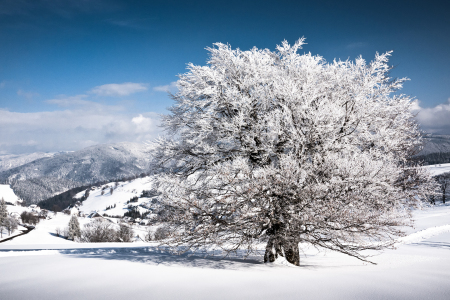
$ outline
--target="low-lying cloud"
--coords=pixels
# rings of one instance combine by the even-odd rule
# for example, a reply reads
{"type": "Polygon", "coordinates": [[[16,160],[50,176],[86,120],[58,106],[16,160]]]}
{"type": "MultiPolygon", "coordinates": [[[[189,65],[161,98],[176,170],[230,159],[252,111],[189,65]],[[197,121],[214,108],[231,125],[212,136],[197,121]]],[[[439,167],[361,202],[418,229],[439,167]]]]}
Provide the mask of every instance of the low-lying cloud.
{"type": "Polygon", "coordinates": [[[148,89],[146,84],[139,83],[125,82],[127,83],[115,84],[116,83],[110,84],[106,84],[99,86],[93,88],[90,92],[97,95],[102,96],[127,96],[139,92],[145,91],[148,89]]]}
{"type": "MultiPolygon", "coordinates": [[[[121,101],[111,104],[111,100],[102,99],[102,102],[97,102],[99,96],[126,96],[149,89],[146,84],[127,82],[119,84],[106,84],[98,86],[82,94],[71,96],[59,95],[52,99],[45,100],[44,103],[51,106],[49,111],[31,112],[16,112],[5,109],[0,109],[0,154],[8,153],[15,154],[42,151],[46,152],[67,151],[77,150],[94,144],[124,142],[147,142],[157,137],[161,132],[159,125],[159,115],[152,112],[130,112],[129,104],[133,100],[121,101]]],[[[30,96],[25,92],[19,89],[18,94],[25,97],[30,96]]]]}
{"type": "Polygon", "coordinates": [[[450,134],[450,97],[446,103],[437,105],[437,106],[429,108],[422,108],[417,100],[415,103],[414,111],[417,113],[417,120],[423,130],[429,133],[440,134],[450,134]]]}
{"type": "Polygon", "coordinates": [[[154,91],[163,92],[168,92],[175,93],[177,90],[176,82],[171,82],[169,85],[157,86],[153,88],[154,91]]]}
{"type": "MultiPolygon", "coordinates": [[[[155,113],[149,112],[137,114],[130,113],[120,107],[97,104],[81,103],[82,106],[65,110],[41,112],[23,113],[0,110],[0,153],[28,153],[40,151],[48,152],[76,150],[99,143],[134,142],[147,142],[157,137],[160,132],[159,123],[159,116],[155,113]]],[[[50,101],[57,105],[64,104],[63,100],[54,99],[50,101]]],[[[88,102],[84,100],[77,100],[88,102]]]]}

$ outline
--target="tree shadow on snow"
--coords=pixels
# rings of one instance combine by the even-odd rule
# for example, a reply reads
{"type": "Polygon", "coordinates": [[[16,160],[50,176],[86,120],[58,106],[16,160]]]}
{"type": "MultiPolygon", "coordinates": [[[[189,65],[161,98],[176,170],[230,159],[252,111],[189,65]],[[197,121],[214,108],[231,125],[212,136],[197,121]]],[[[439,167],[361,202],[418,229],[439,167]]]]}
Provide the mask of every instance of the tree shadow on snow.
{"type": "Polygon", "coordinates": [[[171,266],[175,265],[189,267],[221,269],[231,269],[246,268],[258,265],[263,265],[263,261],[262,257],[254,256],[246,258],[242,255],[224,257],[223,255],[217,255],[217,252],[199,253],[190,252],[178,255],[153,247],[140,247],[138,248],[97,248],[60,250],[60,253],[72,256],[86,258],[97,258],[109,260],[121,260],[156,265],[171,266]]]}
{"type": "Polygon", "coordinates": [[[444,242],[419,242],[421,243],[416,243],[413,245],[427,246],[435,248],[449,249],[450,251],[450,243],[444,242]]]}
{"type": "Polygon", "coordinates": [[[60,235],[58,235],[55,233],[49,232],[50,235],[56,237],[66,240],[67,240],[67,238],[60,235]]]}

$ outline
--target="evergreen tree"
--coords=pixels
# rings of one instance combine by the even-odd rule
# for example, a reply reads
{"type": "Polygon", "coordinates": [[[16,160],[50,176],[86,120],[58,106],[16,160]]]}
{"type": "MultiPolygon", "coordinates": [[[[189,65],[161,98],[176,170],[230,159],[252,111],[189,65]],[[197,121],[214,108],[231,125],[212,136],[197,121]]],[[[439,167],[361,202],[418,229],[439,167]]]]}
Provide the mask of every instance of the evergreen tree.
{"type": "Polygon", "coordinates": [[[79,237],[81,236],[81,232],[79,223],[77,217],[74,215],[72,215],[72,216],[69,223],[68,235],[68,239],[73,240],[75,240],[75,237],[79,237]]]}

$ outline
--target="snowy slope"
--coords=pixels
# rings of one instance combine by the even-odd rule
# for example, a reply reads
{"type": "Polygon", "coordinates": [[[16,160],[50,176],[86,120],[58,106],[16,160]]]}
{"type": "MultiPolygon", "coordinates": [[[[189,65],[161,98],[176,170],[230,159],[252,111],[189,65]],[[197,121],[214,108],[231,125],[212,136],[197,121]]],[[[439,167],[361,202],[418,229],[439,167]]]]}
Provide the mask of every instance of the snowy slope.
{"type": "Polygon", "coordinates": [[[13,203],[14,204],[22,202],[22,201],[14,192],[9,185],[1,184],[0,185],[0,199],[2,198],[7,202],[13,203]]]}
{"type": "MultiPolygon", "coordinates": [[[[143,191],[152,189],[152,177],[145,177],[129,181],[122,182],[116,187],[114,183],[107,184],[97,187],[90,191],[89,197],[83,202],[79,209],[85,213],[89,213],[93,211],[97,211],[102,215],[105,213],[116,216],[123,216],[127,209],[128,205],[137,206],[146,203],[152,199],[146,198],[139,198],[138,202],[127,204],[127,201],[134,197],[140,197],[143,191]],[[108,210],[105,207],[116,205],[116,207],[108,210]],[[110,189],[113,186],[113,193],[111,196],[110,189]],[[104,193],[102,196],[102,189],[104,193]]],[[[74,197],[80,198],[86,193],[83,190],[74,197]]]]}

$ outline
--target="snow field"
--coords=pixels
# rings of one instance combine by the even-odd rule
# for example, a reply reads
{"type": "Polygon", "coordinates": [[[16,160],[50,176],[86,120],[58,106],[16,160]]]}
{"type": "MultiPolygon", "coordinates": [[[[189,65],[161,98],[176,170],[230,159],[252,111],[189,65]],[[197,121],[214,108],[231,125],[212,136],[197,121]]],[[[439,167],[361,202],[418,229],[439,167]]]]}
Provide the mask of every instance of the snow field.
{"type": "Polygon", "coordinates": [[[432,176],[436,176],[445,173],[450,172],[450,163],[446,164],[442,164],[425,166],[423,167],[428,170],[432,176]]]}
{"type": "MultiPolygon", "coordinates": [[[[75,243],[50,234],[54,227],[68,224],[69,216],[59,213],[51,219],[42,221],[33,232],[10,241],[0,244],[0,293],[2,299],[113,299],[136,298],[165,299],[449,299],[450,257],[448,250],[450,246],[450,234],[447,230],[450,224],[450,205],[440,205],[415,212],[415,227],[409,229],[409,234],[395,250],[387,250],[371,259],[378,265],[372,265],[336,252],[319,252],[312,247],[303,247],[300,267],[293,267],[280,258],[275,264],[263,264],[260,256],[251,256],[245,260],[239,255],[220,260],[218,256],[199,254],[172,255],[161,251],[154,243],[75,243]]],[[[90,219],[80,218],[80,226],[90,219]]]]}
{"type": "MultiPolygon", "coordinates": [[[[78,243],[55,236],[56,227],[63,229],[69,224],[70,215],[50,213],[51,219],[42,221],[30,233],[0,244],[0,299],[128,299],[135,298],[168,299],[367,299],[450,299],[450,287],[447,282],[450,277],[450,205],[440,204],[414,212],[414,228],[406,228],[407,236],[400,239],[395,249],[373,254],[370,260],[378,264],[373,265],[336,252],[322,251],[301,244],[301,267],[294,267],[281,258],[273,264],[263,264],[262,257],[253,255],[245,259],[240,252],[222,260],[219,251],[173,255],[158,248],[156,243],[135,242],[131,243],[78,243]]],[[[151,188],[151,182],[144,178],[122,183],[110,196],[108,188],[102,196],[100,188],[92,192],[80,209],[86,213],[95,210],[113,215],[125,213],[128,200],[151,188]],[[117,202],[115,210],[102,211],[117,202]]],[[[133,230],[140,235],[145,234],[148,227],[134,225],[133,230]]],[[[19,212],[30,209],[17,206],[8,206],[8,211],[19,212]]],[[[93,219],[79,217],[80,228],[93,219]]],[[[150,200],[146,198],[135,204],[150,200]]]]}
{"type": "Polygon", "coordinates": [[[11,203],[16,204],[17,201],[21,202],[20,198],[17,197],[14,193],[14,192],[9,185],[4,184],[0,184],[0,199],[3,198],[6,202],[10,202],[11,203]]]}

